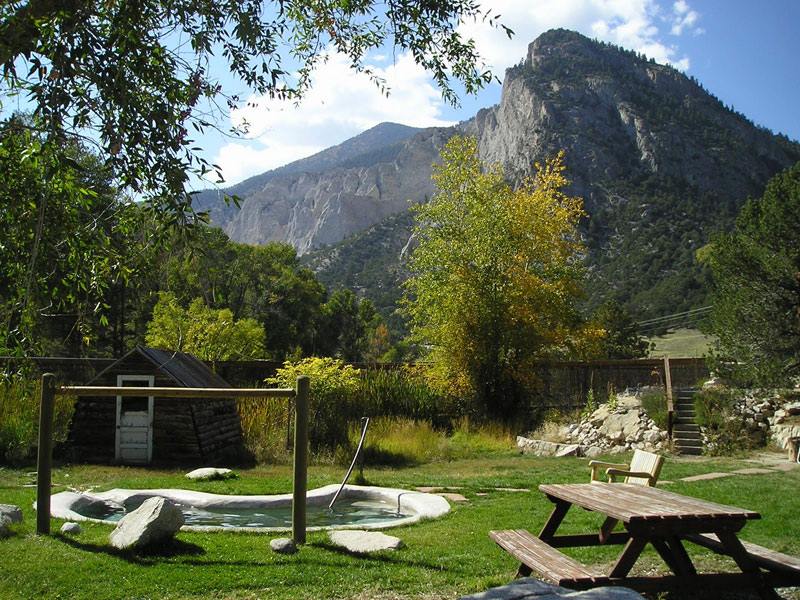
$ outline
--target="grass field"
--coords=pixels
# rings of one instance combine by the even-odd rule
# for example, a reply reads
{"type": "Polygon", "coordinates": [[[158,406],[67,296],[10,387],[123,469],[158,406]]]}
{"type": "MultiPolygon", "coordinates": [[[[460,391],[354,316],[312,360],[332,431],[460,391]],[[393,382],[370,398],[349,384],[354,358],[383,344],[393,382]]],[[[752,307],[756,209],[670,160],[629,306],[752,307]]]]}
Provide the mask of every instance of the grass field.
{"type": "Polygon", "coordinates": [[[664,335],[646,338],[651,345],[649,356],[655,358],[667,356],[671,358],[687,358],[704,357],[712,346],[714,338],[706,335],[695,329],[678,328],[670,331],[664,335]]]}
{"type": "MultiPolygon", "coordinates": [[[[453,598],[512,581],[518,564],[488,540],[490,528],[527,528],[537,533],[553,506],[536,489],[543,482],[582,482],[588,479],[586,460],[523,457],[510,451],[485,457],[386,470],[367,468],[364,474],[371,484],[408,488],[420,486],[452,486],[469,501],[453,504],[451,513],[441,519],[389,531],[407,544],[399,551],[356,558],[331,545],[325,533],[310,533],[308,543],[295,555],[278,555],[269,550],[270,535],[180,532],[175,542],[152,555],[113,551],[108,544],[109,526],[87,523],[78,537],[35,537],[33,472],[0,468],[0,502],[22,505],[26,518],[10,538],[0,541],[0,598],[81,598],[95,600],[110,598],[335,598],[342,599],[453,598]],[[531,491],[517,492],[497,488],[523,488],[531,491]]],[[[668,488],[684,494],[761,511],[764,519],[747,524],[743,537],[781,551],[800,555],[800,523],[796,493],[800,485],[800,471],[744,476],[689,483],[677,481],[682,476],[712,471],[728,471],[743,467],[742,459],[667,460],[661,479],[675,481],[668,488]]],[[[116,467],[64,466],[54,472],[55,491],[71,488],[100,491],[112,488],[185,487],[223,493],[279,493],[291,490],[291,472],[288,466],[264,466],[241,471],[239,480],[189,484],[178,471],[116,467]]],[[[598,528],[602,519],[598,514],[572,510],[564,523],[565,532],[598,528]]],[[[619,551],[619,547],[584,549],[569,553],[587,563],[609,563],[619,551]]],[[[312,465],[309,476],[310,487],[333,483],[341,477],[341,468],[312,465]]],[[[657,555],[650,550],[637,569],[663,569],[657,555]]],[[[701,564],[709,566],[720,560],[704,550],[696,550],[701,564]]],[[[58,533],[61,522],[53,519],[52,530],[58,533]]]]}

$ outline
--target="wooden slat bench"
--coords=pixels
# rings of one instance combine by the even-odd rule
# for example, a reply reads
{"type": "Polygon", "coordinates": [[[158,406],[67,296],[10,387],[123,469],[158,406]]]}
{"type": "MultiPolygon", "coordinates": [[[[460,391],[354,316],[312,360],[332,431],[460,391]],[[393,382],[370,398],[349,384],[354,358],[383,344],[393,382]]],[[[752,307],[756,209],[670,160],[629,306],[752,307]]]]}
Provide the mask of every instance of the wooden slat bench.
{"type": "MultiPolygon", "coordinates": [[[[777,572],[789,576],[789,580],[796,582],[792,585],[800,585],[800,558],[775,551],[756,544],[741,540],[742,544],[750,557],[755,563],[769,571],[777,572]]],[[[716,552],[724,554],[723,546],[716,536],[707,534],[689,534],[684,536],[686,540],[716,552]]]]}
{"type": "Polygon", "coordinates": [[[584,565],[559,551],[526,530],[516,530],[491,531],[489,535],[498,545],[522,563],[518,574],[525,576],[529,575],[532,570],[551,583],[575,589],[582,589],[608,584],[608,577],[603,574],[584,565]]]}

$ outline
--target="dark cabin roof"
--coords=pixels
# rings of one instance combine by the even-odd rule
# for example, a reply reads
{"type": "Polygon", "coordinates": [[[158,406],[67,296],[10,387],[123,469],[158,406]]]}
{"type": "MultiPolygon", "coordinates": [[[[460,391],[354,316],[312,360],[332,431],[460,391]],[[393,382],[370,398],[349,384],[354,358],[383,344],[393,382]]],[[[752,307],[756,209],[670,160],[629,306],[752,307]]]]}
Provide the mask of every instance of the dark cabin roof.
{"type": "Polygon", "coordinates": [[[138,346],[96,375],[88,384],[92,383],[107,373],[118,369],[118,366],[132,355],[139,354],[164,375],[175,381],[180,387],[199,388],[203,387],[210,388],[231,388],[232,386],[214,372],[204,363],[191,354],[175,351],[166,351],[142,346],[138,346]]]}

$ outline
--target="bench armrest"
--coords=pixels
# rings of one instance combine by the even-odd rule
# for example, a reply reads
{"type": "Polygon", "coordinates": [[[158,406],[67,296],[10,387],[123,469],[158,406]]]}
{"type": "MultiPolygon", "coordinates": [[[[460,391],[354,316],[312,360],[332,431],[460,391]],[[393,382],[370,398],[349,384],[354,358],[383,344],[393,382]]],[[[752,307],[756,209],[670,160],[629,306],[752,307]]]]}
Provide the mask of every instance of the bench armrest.
{"type": "Polygon", "coordinates": [[[612,468],[606,469],[606,474],[608,481],[613,483],[616,477],[625,477],[644,478],[648,480],[648,486],[654,486],[656,482],[652,474],[648,472],[636,472],[627,470],[612,468]]]}
{"type": "Polygon", "coordinates": [[[630,466],[627,464],[622,464],[606,462],[602,461],[592,460],[588,463],[591,469],[591,474],[590,481],[599,481],[598,474],[599,469],[607,468],[620,468],[624,469],[630,466]]]}

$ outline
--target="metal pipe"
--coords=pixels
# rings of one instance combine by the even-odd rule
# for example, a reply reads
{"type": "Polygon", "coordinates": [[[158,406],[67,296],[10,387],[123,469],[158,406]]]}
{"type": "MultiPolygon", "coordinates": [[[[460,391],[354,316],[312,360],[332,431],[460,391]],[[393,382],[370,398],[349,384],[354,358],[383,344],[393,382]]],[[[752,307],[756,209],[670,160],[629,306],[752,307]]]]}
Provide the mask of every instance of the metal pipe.
{"type": "Polygon", "coordinates": [[[396,512],[398,516],[401,515],[401,496],[410,492],[402,492],[398,494],[397,499],[397,508],[396,512]]]}
{"type": "Polygon", "coordinates": [[[350,466],[339,488],[330,503],[328,508],[331,509],[334,505],[345,486],[350,476],[362,449],[370,420],[369,417],[362,417],[362,428],[361,437],[356,451],[350,466]]]}

